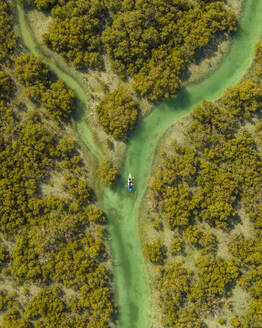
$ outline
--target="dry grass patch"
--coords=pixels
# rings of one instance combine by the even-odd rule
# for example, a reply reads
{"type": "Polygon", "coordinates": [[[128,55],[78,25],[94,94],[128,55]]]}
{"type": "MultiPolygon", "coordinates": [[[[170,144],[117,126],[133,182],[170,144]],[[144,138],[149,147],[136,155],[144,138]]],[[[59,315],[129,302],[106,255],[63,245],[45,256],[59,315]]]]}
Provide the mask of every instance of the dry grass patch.
{"type": "Polygon", "coordinates": [[[43,34],[47,33],[51,25],[53,19],[50,14],[46,14],[36,9],[31,9],[33,10],[27,10],[26,13],[28,20],[29,24],[33,27],[35,32],[34,33],[39,40],[42,39],[43,34]]]}
{"type": "Polygon", "coordinates": [[[41,185],[41,193],[43,196],[44,197],[55,196],[60,199],[66,198],[67,197],[67,193],[63,191],[61,187],[64,182],[64,178],[65,172],[54,171],[56,172],[50,172],[50,178],[49,176],[48,182],[41,185]]]}
{"type": "MultiPolygon", "coordinates": [[[[48,58],[52,58],[62,70],[66,72],[75,79],[86,94],[86,99],[88,102],[88,108],[85,108],[84,117],[83,117],[95,139],[105,156],[107,156],[119,169],[122,165],[123,155],[127,146],[123,142],[114,140],[105,133],[98,121],[96,113],[96,106],[106,93],[110,92],[118,88],[130,91],[129,83],[123,81],[112,71],[110,61],[108,57],[104,55],[105,71],[91,70],[91,69],[86,72],[76,70],[70,63],[65,61],[60,55],[52,51],[43,43],[42,36],[48,29],[52,19],[50,15],[45,15],[37,10],[32,10],[27,12],[26,17],[27,21],[35,39],[42,53],[48,58]],[[108,147],[107,138],[113,145],[113,147],[108,147]],[[38,25],[42,25],[43,23],[44,29],[38,29],[38,25]]],[[[150,108],[151,106],[144,100],[141,107],[150,108]]],[[[132,94],[135,99],[137,98],[132,94]]]]}

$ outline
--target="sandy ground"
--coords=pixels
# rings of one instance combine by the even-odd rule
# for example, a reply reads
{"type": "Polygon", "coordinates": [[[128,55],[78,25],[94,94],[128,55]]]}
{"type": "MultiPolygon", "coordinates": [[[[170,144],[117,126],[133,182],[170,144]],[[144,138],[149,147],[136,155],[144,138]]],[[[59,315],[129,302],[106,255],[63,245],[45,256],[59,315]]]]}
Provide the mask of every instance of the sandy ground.
{"type": "MultiPolygon", "coordinates": [[[[218,43],[217,41],[213,44],[209,45],[205,51],[206,58],[200,61],[200,63],[190,65],[188,70],[189,74],[189,77],[184,84],[185,86],[189,84],[195,83],[209,76],[212,72],[216,70],[217,66],[221,63],[224,57],[228,52],[230,48],[231,42],[231,38],[227,39],[221,38],[218,43]]],[[[234,12],[238,18],[240,16],[241,10],[245,0],[229,0],[225,2],[226,7],[234,12]]]]}
{"type": "Polygon", "coordinates": [[[84,115],[87,123],[91,123],[89,126],[96,140],[106,157],[110,159],[114,163],[116,167],[120,169],[122,165],[123,156],[126,147],[124,142],[114,140],[114,139],[106,134],[98,122],[95,110],[96,106],[103,97],[105,93],[107,93],[117,88],[128,89],[129,87],[128,83],[121,81],[117,75],[112,72],[109,59],[105,57],[104,58],[106,70],[104,71],[89,70],[87,73],[78,71],[69,63],[64,60],[60,55],[53,52],[45,46],[42,40],[43,34],[47,32],[52,21],[52,17],[36,10],[29,10],[26,15],[27,20],[33,32],[35,39],[40,46],[42,52],[48,57],[54,58],[58,65],[72,76],[76,80],[80,83],[88,98],[88,109],[84,115]],[[112,147],[108,147],[106,139],[110,140],[112,147]]]}
{"type": "MultiPolygon", "coordinates": [[[[113,73],[108,58],[104,58],[105,62],[106,72],[101,72],[89,70],[88,74],[78,72],[58,55],[52,53],[61,66],[66,68],[81,84],[84,88],[89,96],[90,102],[90,111],[85,119],[95,125],[97,136],[103,143],[107,137],[97,123],[95,112],[95,106],[105,93],[113,90],[117,88],[130,89],[128,84],[120,80],[117,75],[113,73]]],[[[192,64],[189,69],[190,76],[186,84],[194,83],[210,74],[222,60],[230,46],[230,39],[220,43],[214,55],[201,61],[199,65],[192,64]]],[[[159,235],[152,227],[152,222],[147,213],[152,213],[152,205],[148,200],[144,213],[141,217],[141,235],[143,235],[143,240],[150,240],[160,236],[165,242],[166,246],[169,246],[172,239],[173,234],[166,226],[159,235]]],[[[42,34],[48,31],[52,18],[33,9],[27,16],[32,27],[35,32],[36,39],[41,43],[42,34]]],[[[159,300],[159,295],[154,285],[155,267],[149,264],[148,267],[153,291],[152,296],[152,328],[160,328],[160,316],[158,300],[159,300]]],[[[182,145],[185,139],[183,132],[189,122],[189,118],[185,118],[180,121],[168,131],[164,138],[162,138],[159,147],[166,145],[166,140],[175,138],[182,145]]],[[[121,168],[121,163],[120,158],[123,158],[123,154],[125,150],[125,145],[120,142],[116,142],[110,138],[110,140],[113,144],[114,151],[107,149],[107,155],[121,168]]],[[[219,243],[219,255],[225,258],[229,256],[225,244],[226,236],[218,233],[217,236],[219,243]]],[[[193,249],[187,249],[188,256],[184,259],[186,268],[194,269],[193,262],[198,253],[193,249]]],[[[229,0],[226,5],[238,15],[244,2],[240,0],[229,0]]],[[[243,297],[243,291],[234,290],[232,300],[237,308],[243,307],[243,303],[238,302],[240,294],[243,297]]],[[[142,116],[149,112],[151,107],[150,103],[143,99],[140,103],[142,110],[142,116]]],[[[209,328],[220,327],[217,323],[217,318],[210,317],[206,321],[209,328]]],[[[250,224],[248,227],[240,224],[236,229],[240,231],[251,231],[250,224]]],[[[153,172],[157,167],[159,159],[157,157],[154,163],[153,172]]],[[[50,191],[47,187],[46,192],[50,191]]],[[[180,260],[178,255],[177,260],[180,260]]],[[[181,261],[183,256],[180,256],[181,261]]]]}
{"type": "MultiPolygon", "coordinates": [[[[144,242],[150,242],[154,240],[159,239],[163,241],[165,246],[169,249],[175,233],[170,230],[165,222],[161,220],[163,223],[163,230],[158,232],[153,227],[154,220],[159,218],[158,214],[154,211],[154,205],[147,190],[143,203],[143,207],[140,216],[140,235],[144,242]]],[[[249,297],[245,290],[237,286],[232,290],[232,296],[223,300],[224,306],[213,315],[207,317],[205,322],[209,328],[217,328],[223,327],[217,322],[219,318],[229,319],[233,316],[233,312],[240,315],[247,307],[249,297]],[[231,307],[227,307],[230,302],[231,307]]],[[[159,300],[160,295],[156,285],[156,266],[148,262],[147,263],[152,293],[151,300],[152,300],[151,309],[151,328],[157,328],[161,327],[161,317],[159,300]]],[[[184,133],[186,127],[190,121],[190,117],[185,117],[170,128],[162,138],[158,147],[162,150],[170,153],[170,147],[169,145],[172,140],[176,140],[181,145],[185,144],[186,137],[184,133]]],[[[229,234],[219,229],[212,228],[206,223],[197,224],[199,229],[213,232],[216,236],[218,244],[217,256],[227,260],[232,257],[228,250],[229,234]]],[[[194,247],[186,245],[185,250],[186,256],[182,255],[173,256],[169,254],[164,266],[171,262],[175,261],[183,263],[184,267],[195,272],[195,267],[194,263],[199,255],[199,251],[194,247]]],[[[253,228],[251,222],[246,217],[244,211],[240,208],[238,212],[241,221],[231,230],[230,235],[236,235],[241,233],[247,238],[253,237],[253,228]]],[[[161,163],[159,154],[154,161],[152,171],[152,176],[157,170],[161,163]]]]}
{"type": "MultiPolygon", "coordinates": [[[[105,67],[105,71],[90,70],[86,73],[77,71],[70,63],[66,63],[64,59],[59,55],[52,52],[43,44],[42,38],[43,34],[47,32],[52,22],[52,17],[36,10],[30,10],[27,14],[28,21],[31,27],[34,32],[34,36],[41,48],[48,55],[54,57],[61,67],[66,69],[76,80],[80,82],[88,97],[89,105],[88,111],[85,115],[86,122],[91,123],[93,133],[100,146],[102,146],[105,154],[114,164],[117,168],[121,170],[126,146],[124,142],[114,140],[113,138],[105,134],[98,122],[95,110],[96,106],[106,93],[110,92],[118,88],[129,90],[135,99],[139,102],[141,110],[141,118],[152,110],[152,104],[145,99],[138,99],[130,88],[132,80],[122,81],[112,70],[109,58],[106,56],[104,57],[105,67]],[[113,147],[109,148],[105,139],[109,139],[113,147]]],[[[204,59],[198,64],[194,64],[190,65],[189,70],[190,75],[185,85],[199,81],[207,76],[216,69],[217,65],[221,62],[228,50],[230,45],[230,40],[220,42],[215,53],[212,46],[206,51],[208,57],[204,59]]],[[[228,8],[233,9],[238,16],[243,0],[228,0],[227,4],[228,8]]]]}

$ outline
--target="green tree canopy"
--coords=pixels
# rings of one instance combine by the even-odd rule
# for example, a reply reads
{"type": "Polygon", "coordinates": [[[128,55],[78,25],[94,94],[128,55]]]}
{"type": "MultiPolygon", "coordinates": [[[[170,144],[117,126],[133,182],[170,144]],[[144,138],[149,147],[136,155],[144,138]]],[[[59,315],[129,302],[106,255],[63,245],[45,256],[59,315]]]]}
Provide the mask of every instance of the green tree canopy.
{"type": "Polygon", "coordinates": [[[67,88],[63,81],[59,79],[55,82],[51,83],[49,88],[41,94],[41,100],[42,104],[47,110],[50,115],[55,121],[64,120],[68,120],[74,108],[75,100],[75,94],[72,89],[67,88]]]}
{"type": "Polygon", "coordinates": [[[22,318],[20,313],[19,311],[15,309],[10,309],[3,317],[1,328],[33,328],[33,325],[29,322],[22,318]]]}
{"type": "Polygon", "coordinates": [[[131,97],[128,92],[118,89],[104,97],[101,102],[97,105],[96,110],[100,124],[101,124],[106,132],[111,135],[116,139],[125,139],[130,133],[134,128],[137,120],[138,112],[138,105],[131,97]]]}
{"type": "Polygon", "coordinates": [[[12,60],[11,56],[14,54],[17,47],[17,38],[13,29],[14,23],[14,16],[11,9],[10,5],[7,1],[3,0],[0,0],[0,64],[6,64],[6,65],[10,66],[12,62],[12,60]]]}
{"type": "Polygon", "coordinates": [[[27,54],[25,55],[17,58],[15,64],[15,74],[17,78],[22,84],[26,86],[37,85],[41,84],[46,86],[49,82],[49,79],[50,75],[48,65],[44,63],[41,57],[37,57],[33,55],[27,54]]]}
{"type": "Polygon", "coordinates": [[[15,89],[15,85],[14,83],[8,74],[2,71],[0,71],[0,100],[8,101],[14,93],[15,89]]]}
{"type": "Polygon", "coordinates": [[[115,181],[117,177],[118,173],[117,170],[109,160],[105,158],[104,158],[100,161],[99,166],[96,172],[98,177],[99,178],[101,183],[107,186],[111,186],[115,181]]]}

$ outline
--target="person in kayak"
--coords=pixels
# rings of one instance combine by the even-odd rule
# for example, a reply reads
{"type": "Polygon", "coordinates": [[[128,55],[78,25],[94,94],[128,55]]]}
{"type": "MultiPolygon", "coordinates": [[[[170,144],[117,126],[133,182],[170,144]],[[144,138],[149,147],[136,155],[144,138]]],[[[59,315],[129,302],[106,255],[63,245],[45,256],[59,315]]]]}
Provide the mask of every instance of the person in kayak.
{"type": "Polygon", "coordinates": [[[128,188],[130,192],[132,191],[132,187],[133,185],[132,180],[130,175],[129,174],[128,183],[128,188]]]}

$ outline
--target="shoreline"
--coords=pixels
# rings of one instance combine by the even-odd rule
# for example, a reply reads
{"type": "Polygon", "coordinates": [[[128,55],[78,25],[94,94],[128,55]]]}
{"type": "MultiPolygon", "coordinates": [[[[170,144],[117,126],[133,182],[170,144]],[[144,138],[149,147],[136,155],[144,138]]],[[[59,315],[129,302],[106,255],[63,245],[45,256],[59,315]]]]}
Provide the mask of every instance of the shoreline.
{"type": "MultiPolygon", "coordinates": [[[[105,87],[109,87],[109,92],[119,87],[125,89],[132,91],[130,87],[131,82],[130,78],[127,82],[122,81],[112,70],[109,59],[105,57],[105,71],[90,70],[86,72],[82,72],[75,69],[72,64],[67,61],[59,54],[48,48],[42,41],[42,35],[47,31],[52,20],[52,16],[43,13],[36,9],[25,9],[25,19],[32,33],[35,42],[40,50],[47,58],[51,58],[54,63],[63,71],[67,72],[75,79],[85,92],[88,105],[88,111],[84,113],[84,120],[90,127],[96,143],[99,145],[103,152],[118,169],[121,173],[124,165],[124,158],[127,148],[127,143],[115,140],[104,132],[97,120],[95,110],[95,106],[107,91],[104,91],[105,87]],[[106,144],[107,138],[114,145],[113,150],[108,148],[106,144]]],[[[216,41],[217,50],[212,53],[210,58],[203,58],[198,65],[190,64],[188,70],[190,73],[188,78],[183,81],[183,89],[194,84],[198,84],[201,81],[209,77],[219,66],[227,55],[230,50],[230,46],[233,38],[229,37],[221,43],[216,41]]],[[[157,104],[150,103],[144,98],[139,98],[133,95],[134,99],[138,101],[141,109],[140,117],[140,121],[149,115],[157,104]]],[[[236,9],[235,15],[239,18],[240,10],[246,0],[230,0],[226,5],[230,9],[236,9]]],[[[206,52],[209,46],[207,46],[206,52]]]]}
{"type": "MultiPolygon", "coordinates": [[[[145,266],[145,268],[142,268],[142,270],[145,269],[144,271],[147,271],[145,266]]],[[[137,232],[137,223],[135,228],[137,232]]],[[[135,214],[136,217],[135,219],[137,219],[137,213],[135,214]]],[[[121,201],[124,201],[121,198],[119,198],[121,201]]],[[[140,208],[141,205],[141,202],[140,202],[140,206],[139,207],[140,208]]],[[[130,215],[132,220],[132,215],[130,215]]],[[[127,162],[127,164],[130,164],[127,162]]],[[[129,216],[128,219],[130,218],[129,216]]],[[[143,179],[141,181],[143,181],[143,179]]],[[[121,204],[119,203],[119,205],[121,204]]],[[[139,223],[139,221],[137,221],[139,223]]],[[[115,242],[117,242],[116,240],[115,242]]],[[[132,167],[132,164],[131,167],[132,167]]],[[[109,191],[108,194],[109,194],[109,191]]],[[[139,244],[138,247],[139,247],[139,244]]],[[[140,198],[142,198],[140,197],[140,198]]],[[[110,198],[109,199],[110,200],[110,198]]],[[[133,140],[133,139],[132,139],[133,140]]],[[[131,155],[130,156],[131,156],[131,155]]],[[[150,163],[149,163],[150,164],[150,163]]],[[[133,165],[134,166],[134,165],[133,165]]],[[[135,168],[135,167],[134,167],[135,168]]],[[[110,195],[109,195],[110,196],[110,195]]],[[[132,205],[132,204],[131,204],[132,205]]],[[[141,240],[140,240],[141,241],[141,240]]]]}
{"type": "MultiPolygon", "coordinates": [[[[33,33],[31,33],[32,43],[31,46],[29,44],[25,44],[24,40],[23,33],[19,28],[21,28],[19,21],[23,17],[18,18],[18,16],[24,14],[25,27],[27,23],[26,19],[25,14],[22,9],[19,13],[19,5],[17,5],[16,10],[17,28],[19,29],[18,34],[24,46],[28,49],[29,53],[40,56],[40,53],[42,59],[47,62],[51,72],[59,78],[62,78],[59,76],[63,75],[62,79],[63,79],[68,86],[72,88],[72,87],[68,81],[65,81],[64,76],[65,75],[69,77],[72,82],[74,78],[71,75],[64,71],[62,67],[54,61],[50,64],[46,58],[46,54],[41,52],[41,47],[38,48],[38,45],[34,38],[33,33]]],[[[96,167],[96,158],[94,154],[92,154],[86,145],[84,147],[84,142],[78,134],[77,128],[77,120],[73,120],[72,127],[75,131],[74,138],[78,137],[77,138],[77,142],[80,146],[83,153],[83,159],[89,163],[93,163],[95,165],[88,165],[88,171],[91,172],[93,167],[96,167]]],[[[106,247],[108,251],[109,256],[108,263],[105,264],[110,270],[113,274],[115,271],[115,266],[113,254],[111,247],[111,243],[110,238],[106,237],[104,240],[106,247]]],[[[117,288],[115,278],[112,282],[112,289],[114,297],[113,299],[116,307],[118,303],[116,298],[116,294],[117,288]]],[[[97,187],[94,183],[90,185],[95,189],[96,191],[97,187]]],[[[76,80],[76,84],[80,84],[78,80],[76,80]]],[[[108,223],[106,229],[109,230],[108,223]]],[[[79,98],[76,92],[76,94],[79,101],[80,96],[79,98]]],[[[27,32],[29,32],[30,34],[31,30],[27,32]]],[[[90,173],[89,178],[90,180],[90,173]]]]}
{"type": "MultiPolygon", "coordinates": [[[[188,114],[170,126],[161,137],[155,150],[150,173],[150,178],[154,175],[161,161],[160,151],[169,147],[172,140],[178,141],[179,145],[183,145],[186,136],[183,132],[183,129],[192,121],[190,114],[188,114]]],[[[146,261],[147,270],[149,275],[150,288],[152,300],[156,300],[151,306],[151,328],[157,328],[162,327],[160,323],[162,314],[160,308],[157,304],[160,296],[159,291],[154,286],[156,282],[155,278],[156,274],[156,266],[148,261],[146,261]]],[[[139,220],[140,241],[142,241],[144,235],[150,235],[151,240],[155,240],[152,236],[154,230],[148,216],[152,208],[152,203],[149,199],[148,192],[148,188],[147,186],[141,201],[139,220]]],[[[241,83],[251,77],[255,64],[253,60],[251,64],[247,69],[237,83],[241,83]]],[[[230,51],[231,44],[229,44],[226,52],[218,63],[219,66],[230,51]]],[[[165,228],[164,231],[158,232],[158,236],[160,240],[165,241],[165,228]]],[[[194,81],[185,85],[185,87],[190,87],[198,83],[194,81]]],[[[247,0],[243,0],[240,7],[243,10],[244,5],[247,0]]],[[[208,78],[213,71],[206,74],[204,78],[208,78]]],[[[207,327],[214,327],[211,319],[210,323],[212,325],[207,327]]],[[[210,320],[208,317],[206,323],[210,320]]],[[[235,40],[231,39],[231,43],[235,40]]],[[[219,102],[219,99],[215,100],[219,102]]]]}

